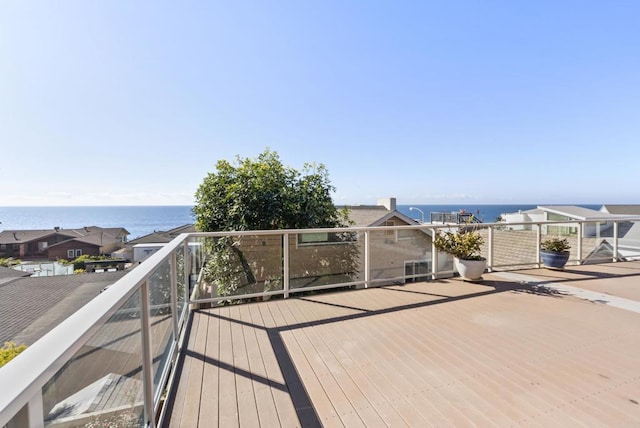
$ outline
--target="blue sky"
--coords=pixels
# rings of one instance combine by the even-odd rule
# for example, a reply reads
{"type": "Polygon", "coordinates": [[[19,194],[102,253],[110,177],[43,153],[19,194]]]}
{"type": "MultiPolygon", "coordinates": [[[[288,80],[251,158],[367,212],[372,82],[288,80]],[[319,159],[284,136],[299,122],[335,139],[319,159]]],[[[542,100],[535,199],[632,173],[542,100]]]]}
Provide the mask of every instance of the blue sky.
{"type": "Polygon", "coordinates": [[[373,203],[380,197],[395,196],[400,204],[502,203],[640,203],[640,38],[638,1],[332,1],[79,1],[7,1],[0,4],[0,205],[191,205],[197,187],[219,159],[256,156],[267,147],[278,152],[285,164],[301,169],[305,161],[325,163],[336,188],[334,199],[339,204],[373,203]]]}

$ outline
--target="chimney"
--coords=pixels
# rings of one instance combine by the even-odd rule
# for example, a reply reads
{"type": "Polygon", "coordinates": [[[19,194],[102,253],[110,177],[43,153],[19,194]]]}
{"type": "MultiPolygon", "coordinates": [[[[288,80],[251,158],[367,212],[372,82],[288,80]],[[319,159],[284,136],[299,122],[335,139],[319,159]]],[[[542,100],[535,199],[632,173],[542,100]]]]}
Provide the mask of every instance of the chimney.
{"type": "Polygon", "coordinates": [[[57,233],[60,229],[60,227],[59,226],[55,226],[54,228],[57,233]]]}
{"type": "Polygon", "coordinates": [[[396,198],[391,197],[389,198],[384,198],[378,199],[377,204],[377,205],[386,207],[389,211],[393,211],[396,210],[396,198]]]}

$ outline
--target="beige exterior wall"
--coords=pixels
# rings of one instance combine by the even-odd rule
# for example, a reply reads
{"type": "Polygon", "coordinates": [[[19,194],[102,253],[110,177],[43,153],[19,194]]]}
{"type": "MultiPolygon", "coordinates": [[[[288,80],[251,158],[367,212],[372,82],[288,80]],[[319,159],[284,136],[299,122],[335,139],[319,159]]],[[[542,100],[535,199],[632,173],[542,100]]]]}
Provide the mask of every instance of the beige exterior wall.
{"type": "MultiPolygon", "coordinates": [[[[290,282],[290,288],[308,287],[354,281],[364,281],[364,234],[359,233],[354,244],[333,242],[310,244],[301,243],[297,234],[291,234],[288,241],[290,282]]],[[[405,262],[409,261],[431,259],[431,236],[419,230],[395,231],[381,231],[370,231],[370,258],[371,280],[389,279],[389,281],[376,281],[373,285],[382,285],[402,281],[405,273],[405,262]]],[[[241,238],[239,247],[253,271],[258,284],[243,287],[242,293],[253,293],[282,288],[282,268],[283,262],[282,237],[278,234],[262,236],[246,236],[241,238]]]]}

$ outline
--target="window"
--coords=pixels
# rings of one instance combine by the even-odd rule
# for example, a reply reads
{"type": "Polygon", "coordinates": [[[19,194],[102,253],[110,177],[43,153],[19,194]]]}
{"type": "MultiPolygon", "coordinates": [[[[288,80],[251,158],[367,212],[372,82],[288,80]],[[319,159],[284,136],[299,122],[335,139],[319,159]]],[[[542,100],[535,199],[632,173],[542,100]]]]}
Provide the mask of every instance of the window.
{"type": "Polygon", "coordinates": [[[301,233],[297,235],[297,242],[299,247],[306,246],[320,245],[341,244],[353,242],[357,240],[356,234],[352,233],[338,233],[318,232],[316,233],[301,233]]]}
{"type": "MultiPolygon", "coordinates": [[[[394,230],[386,230],[385,233],[385,235],[387,238],[396,239],[396,231],[394,230]]],[[[392,220],[387,220],[386,222],[385,220],[384,226],[395,226],[395,222],[392,220]]]]}
{"type": "Polygon", "coordinates": [[[73,259],[74,257],[74,251],[75,250],[71,249],[67,251],[67,256],[69,259],[73,259]]]}
{"type": "Polygon", "coordinates": [[[76,249],[75,252],[75,256],[76,258],[81,256],[82,254],[82,250],[80,249],[76,249]]]}
{"type": "Polygon", "coordinates": [[[298,244],[307,244],[328,243],[330,239],[328,238],[329,234],[325,232],[326,233],[302,233],[298,235],[298,244]]]}
{"type": "Polygon", "coordinates": [[[45,241],[40,241],[42,242],[38,242],[38,250],[39,252],[43,252],[48,247],[48,243],[45,241]]]}
{"type": "Polygon", "coordinates": [[[0,250],[5,250],[7,249],[7,245],[5,244],[0,244],[0,250]]]}

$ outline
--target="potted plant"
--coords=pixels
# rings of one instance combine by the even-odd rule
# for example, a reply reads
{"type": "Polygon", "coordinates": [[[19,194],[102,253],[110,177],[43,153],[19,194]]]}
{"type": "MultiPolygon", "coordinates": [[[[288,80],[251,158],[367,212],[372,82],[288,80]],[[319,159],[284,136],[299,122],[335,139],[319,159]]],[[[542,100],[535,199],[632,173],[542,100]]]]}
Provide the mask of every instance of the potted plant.
{"type": "Polygon", "coordinates": [[[540,246],[540,256],[544,266],[551,269],[563,269],[569,258],[570,253],[569,251],[571,247],[566,237],[565,238],[553,237],[555,238],[550,238],[542,242],[540,246]]]}
{"type": "Polygon", "coordinates": [[[454,266],[462,278],[466,280],[475,280],[480,279],[486,267],[486,259],[481,256],[480,253],[484,240],[480,234],[474,229],[466,227],[461,227],[454,232],[448,231],[436,235],[433,241],[434,246],[439,250],[453,255],[454,259],[454,266]]]}

